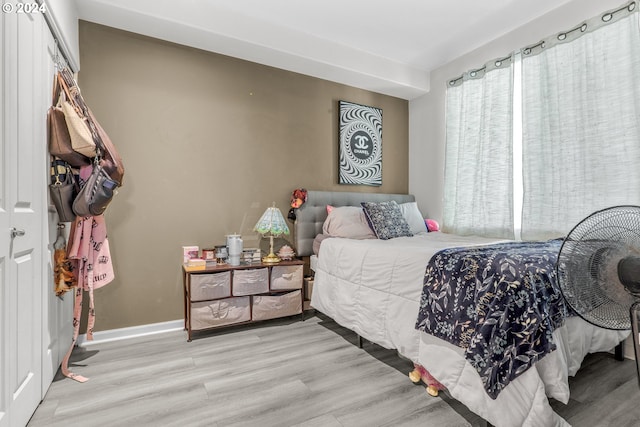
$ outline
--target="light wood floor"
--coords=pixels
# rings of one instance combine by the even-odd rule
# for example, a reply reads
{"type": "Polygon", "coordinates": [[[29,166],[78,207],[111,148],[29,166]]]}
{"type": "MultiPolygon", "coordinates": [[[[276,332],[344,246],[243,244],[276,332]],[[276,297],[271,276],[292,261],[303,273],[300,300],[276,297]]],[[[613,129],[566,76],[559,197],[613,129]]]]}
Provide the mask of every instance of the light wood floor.
{"type": "MultiPolygon", "coordinates": [[[[298,319],[281,319],[243,327],[223,330],[186,342],[186,332],[174,332],[80,348],[74,353],[73,371],[91,379],[83,384],[58,376],[29,423],[29,427],[48,426],[279,426],[331,427],[336,426],[484,426],[485,422],[442,392],[438,398],[428,397],[423,387],[412,384],[406,376],[413,366],[394,352],[366,342],[363,349],[356,347],[356,335],[318,313],[302,322],[298,319]]],[[[616,362],[610,354],[596,354],[588,357],[581,372],[571,382],[572,400],[568,406],[553,401],[555,410],[575,426],[640,426],[640,392],[633,361],[616,362]]]]}

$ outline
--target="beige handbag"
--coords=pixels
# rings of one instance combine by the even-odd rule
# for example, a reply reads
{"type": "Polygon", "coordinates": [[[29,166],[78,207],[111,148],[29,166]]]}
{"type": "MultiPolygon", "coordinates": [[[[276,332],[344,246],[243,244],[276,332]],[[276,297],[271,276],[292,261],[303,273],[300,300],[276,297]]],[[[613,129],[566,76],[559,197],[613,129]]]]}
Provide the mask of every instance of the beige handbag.
{"type": "Polygon", "coordinates": [[[57,74],[54,80],[54,86],[52,98],[52,104],[47,113],[48,135],[48,140],[49,152],[53,155],[67,162],[73,167],[78,168],[91,163],[89,158],[75,151],[73,148],[68,128],[62,108],[62,101],[61,88],[57,74]]]}
{"type": "Polygon", "coordinates": [[[96,146],[94,141],[86,118],[79,114],[69,100],[62,101],[62,108],[67,126],[68,128],[73,150],[86,156],[92,158],[96,156],[96,146]]]}

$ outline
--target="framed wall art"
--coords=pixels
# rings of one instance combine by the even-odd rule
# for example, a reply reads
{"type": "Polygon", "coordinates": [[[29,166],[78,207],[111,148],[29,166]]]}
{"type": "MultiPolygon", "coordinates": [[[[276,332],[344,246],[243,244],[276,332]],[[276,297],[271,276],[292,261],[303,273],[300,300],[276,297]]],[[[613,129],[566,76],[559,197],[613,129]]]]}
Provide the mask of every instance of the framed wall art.
{"type": "Polygon", "coordinates": [[[357,104],[345,101],[339,101],[339,184],[348,184],[378,186],[382,185],[382,109],[357,104]]]}

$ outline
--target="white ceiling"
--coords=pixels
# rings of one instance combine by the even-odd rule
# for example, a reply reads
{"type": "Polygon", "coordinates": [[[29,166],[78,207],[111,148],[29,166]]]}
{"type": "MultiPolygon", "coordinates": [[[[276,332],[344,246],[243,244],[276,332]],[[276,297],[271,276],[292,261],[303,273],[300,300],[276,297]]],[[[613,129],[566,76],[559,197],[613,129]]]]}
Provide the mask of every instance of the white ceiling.
{"type": "Polygon", "coordinates": [[[570,1],[566,0],[456,0],[159,0],[76,0],[80,19],[248,60],[406,99],[412,99],[429,91],[429,72],[470,51],[570,1]]]}

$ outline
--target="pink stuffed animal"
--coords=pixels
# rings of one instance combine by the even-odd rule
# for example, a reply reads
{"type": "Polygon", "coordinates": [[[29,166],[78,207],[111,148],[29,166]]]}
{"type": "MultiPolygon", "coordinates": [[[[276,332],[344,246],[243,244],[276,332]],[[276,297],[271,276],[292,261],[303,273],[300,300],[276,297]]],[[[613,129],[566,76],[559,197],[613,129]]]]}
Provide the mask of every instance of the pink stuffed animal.
{"type": "Polygon", "coordinates": [[[425,223],[429,232],[432,232],[439,231],[439,225],[437,221],[432,219],[425,219],[425,223]]]}
{"type": "Polygon", "coordinates": [[[408,374],[411,381],[417,384],[421,381],[427,385],[426,390],[428,394],[437,398],[439,390],[443,390],[447,388],[434,378],[425,368],[418,364],[414,364],[414,370],[408,374]]]}

